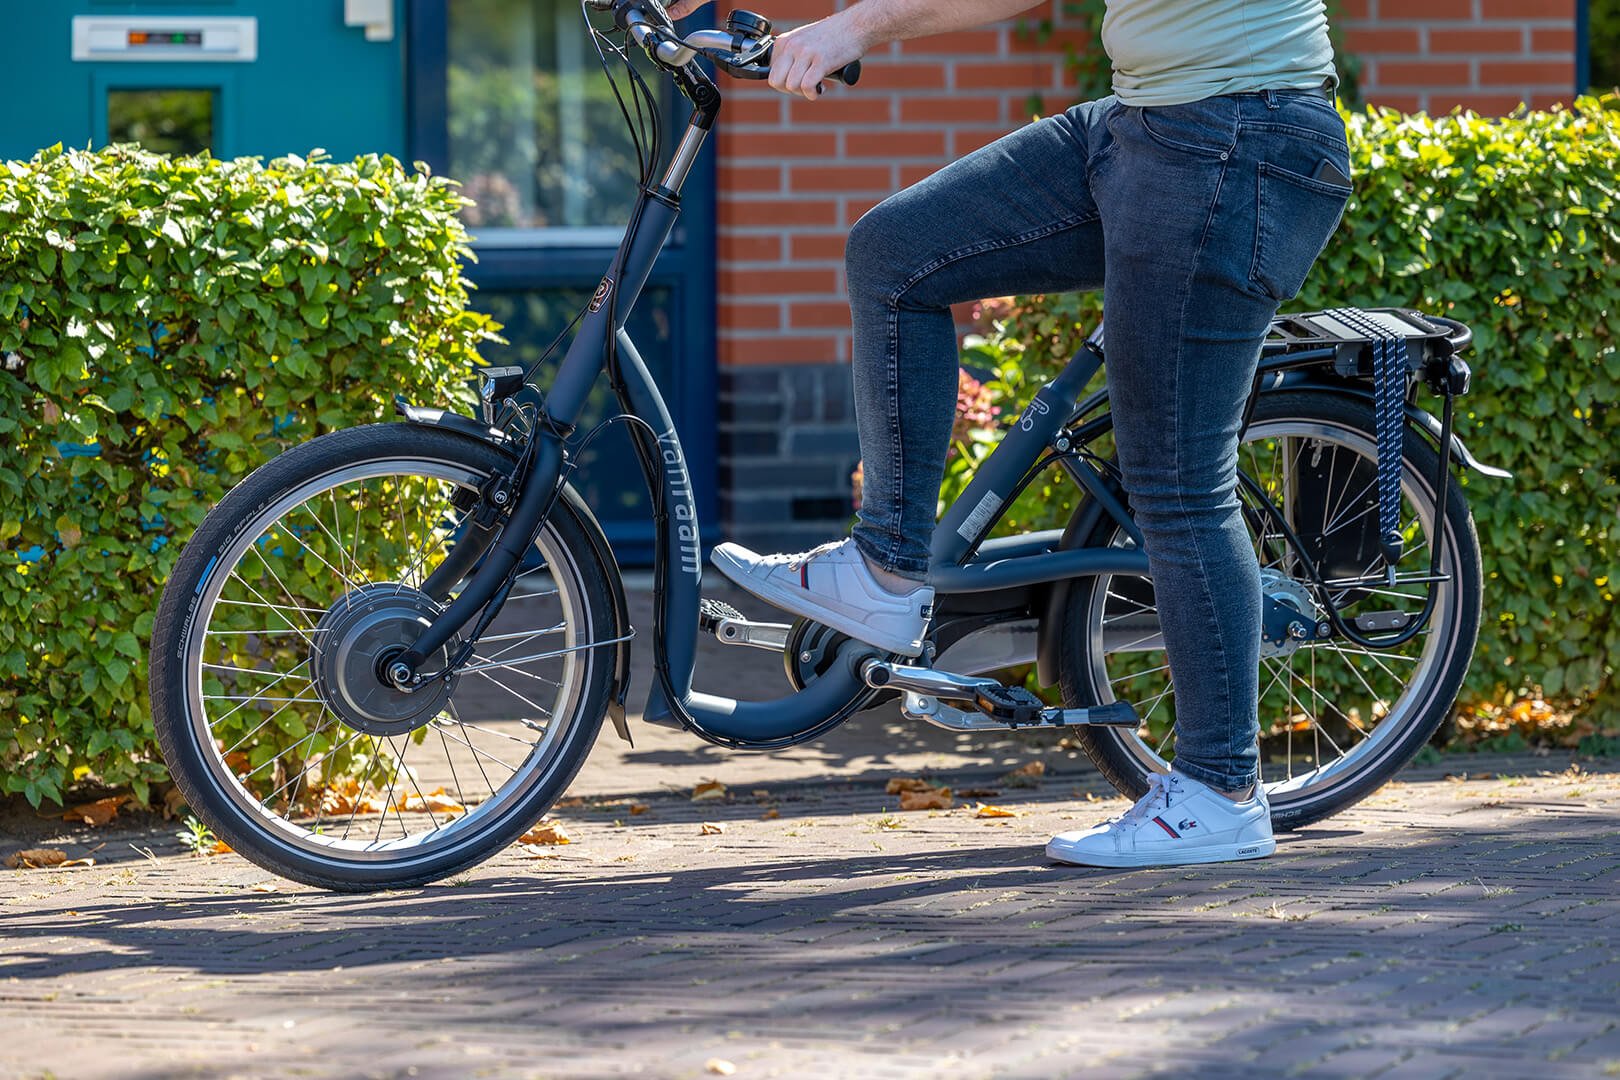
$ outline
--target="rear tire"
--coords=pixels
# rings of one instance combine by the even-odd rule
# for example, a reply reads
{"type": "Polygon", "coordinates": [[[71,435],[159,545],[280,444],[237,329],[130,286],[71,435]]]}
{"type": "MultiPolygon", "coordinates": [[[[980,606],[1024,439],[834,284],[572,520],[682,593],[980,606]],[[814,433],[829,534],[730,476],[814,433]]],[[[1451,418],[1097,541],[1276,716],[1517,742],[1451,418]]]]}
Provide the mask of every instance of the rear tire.
{"type": "MultiPolygon", "coordinates": [[[[340,490],[321,486],[355,476],[404,500],[410,476],[437,476],[446,490],[467,491],[509,460],[492,445],[448,431],[397,422],[339,431],[291,449],[249,475],[210,512],[185,549],[165,590],[153,629],[149,690],[156,734],[171,775],[195,815],[236,852],[275,874],[317,887],[343,891],[361,891],[417,885],[451,875],[488,858],[520,837],[568,787],[593,745],[609,700],[614,651],[593,645],[618,637],[609,573],[595,553],[590,529],[571,497],[560,499],[536,543],[544,559],[544,575],[527,595],[548,606],[553,596],[567,626],[536,631],[532,639],[548,647],[570,643],[543,660],[561,673],[555,681],[534,673],[539,660],[521,656],[488,670],[556,684],[556,703],[544,724],[501,717],[468,727],[454,708],[459,689],[445,699],[445,711],[424,722],[420,740],[411,733],[385,740],[398,755],[387,795],[383,797],[376,846],[337,839],[335,818],[329,834],[299,799],[306,778],[311,780],[306,799],[314,795],[322,750],[312,762],[310,747],[334,746],[349,728],[337,723],[325,743],[311,742],[303,751],[278,749],[271,777],[294,776],[290,794],[265,798],[243,774],[249,765],[230,761],[207,703],[210,698],[231,702],[262,692],[252,677],[277,674],[276,669],[238,660],[235,666],[206,663],[211,625],[223,625],[218,606],[237,566],[280,567],[284,578],[301,565],[282,556],[302,536],[321,543],[311,524],[302,535],[283,526],[276,507],[289,505],[287,518],[313,504],[315,496],[300,493],[340,490]],[[484,799],[465,798],[463,812],[426,813],[427,793],[396,784],[403,771],[416,786],[415,772],[406,759],[412,745],[427,745],[438,734],[459,793],[464,779],[456,772],[455,759],[476,764],[483,773],[488,758],[507,762],[522,752],[491,740],[524,741],[495,727],[512,723],[557,730],[555,735],[532,736],[529,750],[508,778],[497,783],[485,777],[484,799]],[[203,694],[204,669],[221,669],[237,695],[203,694]],[[380,840],[391,807],[401,837],[380,840]],[[562,634],[545,644],[540,634],[562,634]],[[419,835],[409,832],[412,824],[425,826],[419,835]],[[554,592],[541,591],[546,581],[555,584],[554,592]],[[454,750],[451,738],[470,750],[454,750]]],[[[290,636],[266,652],[269,658],[319,654],[290,635],[330,641],[337,632],[305,624],[330,617],[337,602],[319,616],[319,604],[294,581],[287,605],[254,603],[254,617],[267,621],[279,616],[287,623],[274,631],[290,636]]],[[[325,689],[313,678],[291,672],[315,662],[305,658],[278,677],[278,684],[297,687],[270,701],[307,702],[296,709],[331,717],[319,731],[339,718],[325,689]]],[[[361,535],[363,513],[355,504],[353,553],[343,550],[349,540],[323,549],[345,574],[368,577],[368,549],[361,535]]],[[[421,510],[429,535],[449,532],[455,511],[449,505],[421,510]]],[[[381,572],[368,580],[412,580],[412,575],[376,556],[381,572]]],[[[508,616],[506,611],[479,642],[493,657],[501,646],[483,645],[508,616]]],[[[349,741],[364,746],[382,743],[382,737],[357,732],[349,741]]],[[[510,635],[527,654],[534,649],[522,632],[510,635]]],[[[340,535],[344,528],[340,500],[333,503],[340,535]]],[[[401,517],[400,547],[410,538],[401,517]]],[[[270,706],[250,699],[235,708],[270,706]]],[[[228,659],[241,655],[244,646],[233,644],[228,659]]],[[[430,565],[420,565],[414,579],[421,581],[430,565]]],[[[235,627],[218,636],[250,634],[235,627]]],[[[353,589],[339,599],[346,602],[362,591],[353,589]]],[[[478,683],[498,682],[485,671],[478,683]]],[[[528,708],[509,701],[511,714],[528,708]]]]}
{"type": "MultiPolygon", "coordinates": [[[[1262,778],[1267,782],[1274,827],[1296,829],[1340,812],[1375,791],[1411,760],[1449,715],[1471,659],[1479,624],[1482,584],[1478,538],[1461,486],[1449,467],[1442,568],[1453,580],[1437,585],[1443,600],[1426,632],[1442,635],[1426,645],[1401,696],[1384,703],[1387,714],[1378,719],[1376,702],[1359,718],[1375,717],[1369,735],[1334,761],[1317,764],[1313,772],[1295,773],[1294,728],[1301,724],[1320,742],[1319,730],[1346,740],[1359,711],[1339,700],[1313,700],[1302,687],[1297,695],[1292,652],[1285,675],[1261,662],[1262,778]],[[1281,719],[1268,714],[1279,676],[1288,694],[1281,719]],[[1286,767],[1276,733],[1280,722],[1287,741],[1286,767]]],[[[1102,773],[1121,792],[1134,799],[1146,792],[1150,774],[1168,770],[1171,758],[1159,752],[1174,737],[1149,726],[1152,705],[1174,696],[1167,677],[1139,695],[1146,672],[1110,678],[1109,657],[1099,644],[1110,604],[1125,598],[1110,589],[1130,591],[1129,604],[1154,603],[1148,579],[1118,575],[1077,580],[1065,609],[1060,649],[1060,685],[1065,706],[1080,707],[1116,701],[1115,685],[1145,713],[1142,730],[1078,727],[1073,734],[1102,773]]],[[[1302,453],[1312,437],[1339,454],[1348,447],[1365,461],[1375,445],[1372,406],[1362,399],[1322,392],[1288,391],[1261,396],[1240,454],[1240,468],[1248,469],[1267,446],[1291,447],[1284,440],[1292,431],[1302,453]]],[[[1403,525],[1418,517],[1417,539],[1432,538],[1438,453],[1426,440],[1408,427],[1403,455],[1403,525]]],[[[1085,547],[1122,544],[1123,532],[1105,516],[1083,541],[1085,547]]],[[[1428,571],[1428,541],[1419,548],[1409,543],[1398,568],[1402,574],[1428,571]]],[[[1341,662],[1369,669],[1381,661],[1339,657],[1341,662]]],[[[1373,594],[1363,593],[1347,605],[1352,613],[1373,594]]],[[[1164,664],[1162,647],[1141,665],[1164,664]]],[[[1133,608],[1113,620],[1146,614],[1133,608]]],[[[1369,679],[1383,689],[1378,670],[1369,679]]],[[[1388,598],[1373,603],[1402,607],[1388,598]]],[[[1370,695],[1382,702],[1364,677],[1370,695]]],[[[1406,664],[1385,656],[1386,664],[1406,664]]]]}

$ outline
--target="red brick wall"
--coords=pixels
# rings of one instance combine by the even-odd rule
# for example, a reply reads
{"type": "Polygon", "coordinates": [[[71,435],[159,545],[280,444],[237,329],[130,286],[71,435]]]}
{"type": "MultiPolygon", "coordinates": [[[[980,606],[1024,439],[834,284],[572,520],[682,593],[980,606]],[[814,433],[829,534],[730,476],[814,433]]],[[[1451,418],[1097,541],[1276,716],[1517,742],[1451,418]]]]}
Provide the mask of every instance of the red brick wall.
{"type": "Polygon", "coordinates": [[[1405,110],[1443,113],[1461,104],[1484,114],[1505,114],[1524,101],[1537,108],[1571,98],[1575,79],[1575,0],[1343,0],[1341,21],[1347,49],[1363,59],[1363,93],[1368,101],[1405,110]]]}
{"type": "MultiPolygon", "coordinates": [[[[834,87],[817,103],[783,97],[762,84],[726,80],[719,141],[719,343],[721,365],[848,361],[848,317],[842,273],[843,241],[851,224],[880,199],[1027,121],[1032,92],[1056,110],[1076,100],[1057,41],[1036,46],[1007,24],[898,44],[869,56],[858,88],[834,87]]],[[[1408,110],[1446,111],[1460,103],[1485,113],[1505,113],[1524,100],[1538,107],[1569,98],[1574,79],[1574,0],[1342,0],[1346,47],[1364,59],[1363,89],[1368,100],[1408,110]]],[[[830,13],[829,0],[778,0],[767,8],[780,29],[830,13]]],[[[1027,15],[1061,22],[1062,0],[1051,0],[1027,15]]],[[[1082,42],[1075,30],[1058,31],[1082,42]]]]}
{"type": "MultiPolygon", "coordinates": [[[[834,87],[818,102],[786,98],[762,84],[727,80],[719,130],[719,340],[721,365],[847,361],[849,319],[842,270],[843,241],[856,218],[883,198],[1029,120],[1030,94],[1039,92],[1055,109],[1076,100],[1073,91],[1064,92],[1064,64],[1055,43],[1041,48],[1019,37],[1010,22],[993,27],[898,44],[869,55],[857,88],[834,87]]],[[[779,29],[829,13],[828,0],[776,0],[767,9],[779,29]]],[[[1030,12],[1031,20],[1050,14],[1059,0],[1030,12]]]]}

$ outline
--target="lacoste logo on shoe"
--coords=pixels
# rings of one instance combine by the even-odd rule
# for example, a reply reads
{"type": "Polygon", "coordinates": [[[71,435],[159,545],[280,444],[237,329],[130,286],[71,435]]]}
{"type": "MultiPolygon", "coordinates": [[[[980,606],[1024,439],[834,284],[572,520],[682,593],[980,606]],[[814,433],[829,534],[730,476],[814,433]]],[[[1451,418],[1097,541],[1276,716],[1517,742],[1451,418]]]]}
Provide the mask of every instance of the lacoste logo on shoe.
{"type": "Polygon", "coordinates": [[[1188,819],[1178,822],[1178,829],[1183,831],[1195,828],[1199,825],[1195,820],[1188,819]]]}

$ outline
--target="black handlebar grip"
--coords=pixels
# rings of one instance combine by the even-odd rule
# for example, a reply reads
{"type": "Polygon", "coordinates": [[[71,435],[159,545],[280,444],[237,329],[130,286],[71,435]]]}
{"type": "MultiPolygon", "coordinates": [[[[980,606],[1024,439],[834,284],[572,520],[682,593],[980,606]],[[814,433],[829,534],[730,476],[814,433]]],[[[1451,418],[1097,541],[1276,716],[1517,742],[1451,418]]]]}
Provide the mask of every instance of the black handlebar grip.
{"type": "Polygon", "coordinates": [[[861,72],[861,60],[856,60],[831,73],[829,77],[837,80],[848,86],[854,86],[858,82],[861,72]]]}

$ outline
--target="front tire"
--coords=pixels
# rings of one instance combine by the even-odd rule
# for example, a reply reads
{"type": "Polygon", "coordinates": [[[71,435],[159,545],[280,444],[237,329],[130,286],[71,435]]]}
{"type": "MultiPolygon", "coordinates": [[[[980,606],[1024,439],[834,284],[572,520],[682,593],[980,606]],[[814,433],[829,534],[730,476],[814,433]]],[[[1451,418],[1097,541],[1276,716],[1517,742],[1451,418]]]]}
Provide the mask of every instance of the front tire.
{"type": "Polygon", "coordinates": [[[405,887],[445,877],[480,862],[520,837],[566,789],[592,747],[608,702],[617,634],[611,584],[575,500],[559,499],[501,615],[475,644],[475,661],[433,695],[414,700],[368,681],[368,659],[432,617],[451,597],[428,594],[430,572],[464,532],[479,486],[509,460],[496,447],[454,432],[399,423],[342,430],[291,449],[252,473],[210,512],[182,555],[165,590],[153,629],[150,683],[154,727],[172,777],[194,814],[235,851],[275,874],[322,888],[350,891],[405,887]]]}
{"type": "MultiPolygon", "coordinates": [[[[1432,622],[1412,642],[1377,654],[1334,638],[1261,660],[1261,770],[1277,828],[1298,828],[1337,813],[1372,793],[1412,759],[1447,717],[1466,673],[1477,636],[1483,594],[1478,540],[1461,485],[1447,468],[1447,508],[1440,536],[1443,574],[1432,622]]],[[[1060,649],[1061,690],[1067,707],[1082,707],[1124,698],[1135,703],[1144,723],[1139,729],[1078,728],[1075,736],[1104,776],[1129,798],[1141,797],[1153,772],[1166,772],[1174,758],[1174,693],[1161,643],[1154,639],[1157,603],[1148,578],[1106,574],[1075,583],[1064,616],[1060,649]]],[[[1295,506],[1321,506],[1323,518],[1316,532],[1340,538],[1375,509],[1366,485],[1376,456],[1372,408],[1359,398],[1321,392],[1291,391],[1262,395],[1239,453],[1239,467],[1269,491],[1339,484],[1345,489],[1296,498],[1295,506]]],[[[1426,572],[1436,532],[1434,479],[1440,464],[1436,449],[1408,427],[1402,461],[1402,525],[1408,539],[1397,569],[1402,576],[1426,572]]],[[[1320,598],[1277,532],[1260,541],[1252,497],[1240,490],[1268,592],[1290,594],[1320,614],[1320,598]]],[[[1340,609],[1349,614],[1422,608],[1423,585],[1339,590],[1340,609]]],[[[1088,546],[1124,546],[1124,533],[1106,517],[1082,540],[1088,546]]]]}

